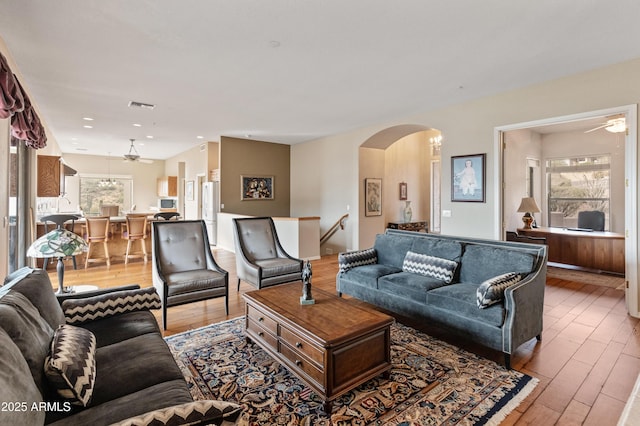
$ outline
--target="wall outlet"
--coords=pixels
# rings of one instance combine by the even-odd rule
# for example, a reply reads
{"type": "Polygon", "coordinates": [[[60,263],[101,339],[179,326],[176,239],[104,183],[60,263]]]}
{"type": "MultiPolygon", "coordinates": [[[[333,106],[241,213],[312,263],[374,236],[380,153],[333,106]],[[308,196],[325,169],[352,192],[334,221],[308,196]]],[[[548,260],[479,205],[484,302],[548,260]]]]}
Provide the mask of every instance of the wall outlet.
{"type": "Polygon", "coordinates": [[[442,217],[451,217],[451,212],[452,214],[451,210],[442,210],[442,217]]]}

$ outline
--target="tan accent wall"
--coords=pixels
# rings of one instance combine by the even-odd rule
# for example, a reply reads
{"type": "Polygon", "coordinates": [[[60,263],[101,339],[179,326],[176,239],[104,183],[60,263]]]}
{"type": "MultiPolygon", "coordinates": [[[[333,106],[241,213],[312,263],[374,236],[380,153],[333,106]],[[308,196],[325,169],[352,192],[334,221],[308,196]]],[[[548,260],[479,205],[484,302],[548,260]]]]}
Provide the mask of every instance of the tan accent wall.
{"type": "Polygon", "coordinates": [[[220,200],[222,212],[255,216],[290,216],[290,145],[226,137],[221,137],[220,148],[220,200]],[[274,200],[241,200],[241,178],[243,176],[273,176],[274,200]]]}

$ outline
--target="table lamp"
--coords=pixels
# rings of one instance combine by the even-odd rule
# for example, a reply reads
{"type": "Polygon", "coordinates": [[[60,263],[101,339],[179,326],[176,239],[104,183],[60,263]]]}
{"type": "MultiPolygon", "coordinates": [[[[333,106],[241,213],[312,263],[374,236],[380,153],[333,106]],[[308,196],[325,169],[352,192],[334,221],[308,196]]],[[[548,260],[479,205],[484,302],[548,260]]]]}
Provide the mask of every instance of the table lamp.
{"type": "Polygon", "coordinates": [[[517,212],[521,213],[525,213],[521,220],[524,222],[524,229],[531,229],[531,223],[533,222],[534,218],[531,213],[541,212],[534,198],[532,197],[523,197],[519,206],[517,212]]]}
{"type": "Polygon", "coordinates": [[[87,251],[88,246],[85,240],[76,234],[66,229],[57,228],[38,238],[29,248],[27,252],[27,256],[35,258],[57,258],[57,273],[59,286],[57,293],[62,294],[66,292],[63,284],[64,274],[64,268],[63,257],[77,255],[87,251]]]}

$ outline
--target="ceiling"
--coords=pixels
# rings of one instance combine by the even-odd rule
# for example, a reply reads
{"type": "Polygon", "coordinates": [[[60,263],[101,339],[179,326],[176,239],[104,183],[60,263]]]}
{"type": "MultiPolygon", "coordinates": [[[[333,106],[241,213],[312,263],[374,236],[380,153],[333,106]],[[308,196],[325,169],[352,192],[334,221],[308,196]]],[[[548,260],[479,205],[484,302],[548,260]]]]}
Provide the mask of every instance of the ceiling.
{"type": "Polygon", "coordinates": [[[136,139],[136,148],[143,158],[165,159],[205,141],[218,141],[221,135],[293,144],[376,124],[382,124],[437,108],[640,57],[640,3],[636,0],[540,0],[536,1],[472,0],[181,0],[19,0],[0,0],[0,34],[17,66],[17,72],[63,152],[121,155],[129,151],[129,139],[136,139]],[[130,100],[157,105],[154,109],[129,108],[130,100]]]}

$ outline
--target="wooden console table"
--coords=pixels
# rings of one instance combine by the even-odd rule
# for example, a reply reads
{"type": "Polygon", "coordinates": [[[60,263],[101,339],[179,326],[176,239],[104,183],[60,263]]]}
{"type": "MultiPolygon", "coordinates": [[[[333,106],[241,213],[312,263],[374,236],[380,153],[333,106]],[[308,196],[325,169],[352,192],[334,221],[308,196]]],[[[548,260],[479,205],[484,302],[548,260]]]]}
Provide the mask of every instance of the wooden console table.
{"type": "Polygon", "coordinates": [[[428,232],[428,226],[426,221],[418,221],[416,222],[401,222],[403,223],[396,222],[392,222],[388,223],[388,228],[393,229],[412,231],[418,232],[422,231],[424,232],[428,232]]]}
{"type": "Polygon", "coordinates": [[[386,314],[362,307],[335,295],[318,289],[313,288],[314,305],[300,305],[302,285],[298,282],[270,287],[245,293],[243,297],[246,302],[246,337],[257,344],[323,397],[325,413],[330,414],[333,400],[362,383],[382,373],[387,373],[391,367],[390,350],[390,326],[395,320],[386,314]]]}
{"type": "Polygon", "coordinates": [[[548,227],[540,227],[529,229],[518,229],[519,234],[537,237],[544,237],[548,246],[548,261],[563,264],[571,265],[593,270],[621,274],[625,274],[625,239],[623,234],[609,232],[587,231],[577,231],[564,228],[548,227]]]}

